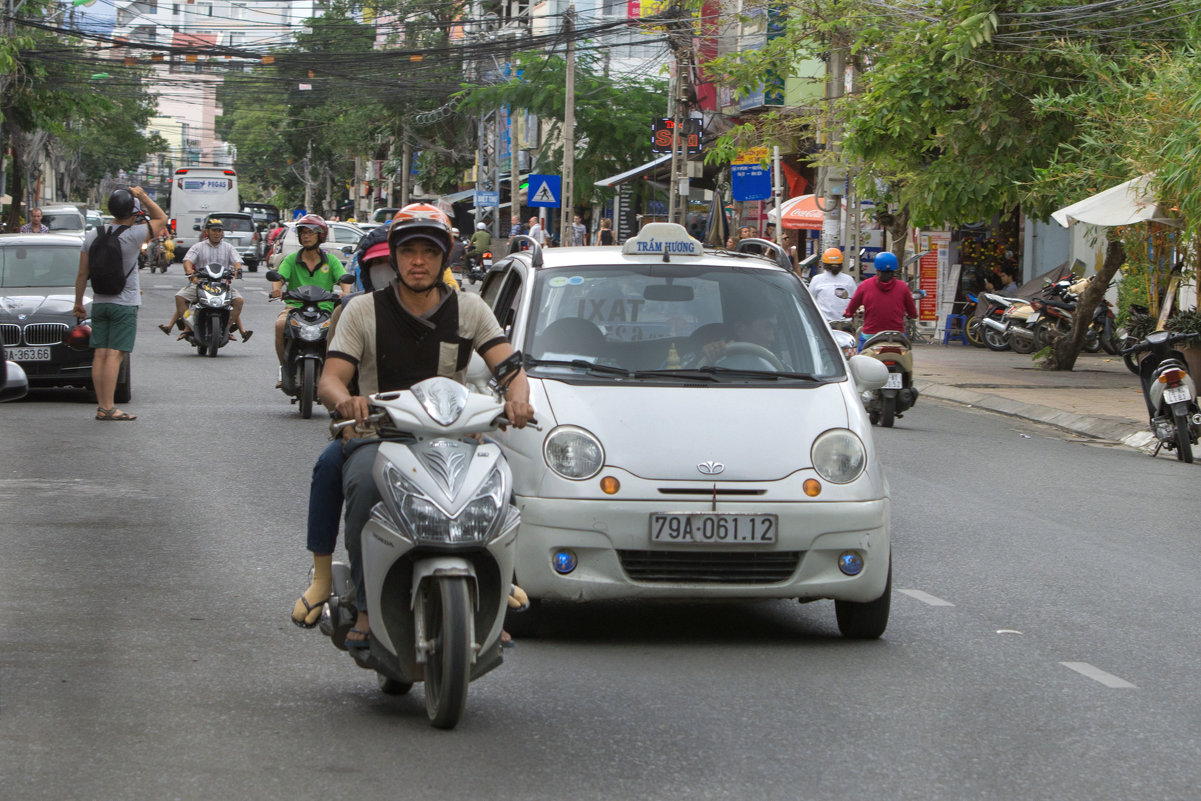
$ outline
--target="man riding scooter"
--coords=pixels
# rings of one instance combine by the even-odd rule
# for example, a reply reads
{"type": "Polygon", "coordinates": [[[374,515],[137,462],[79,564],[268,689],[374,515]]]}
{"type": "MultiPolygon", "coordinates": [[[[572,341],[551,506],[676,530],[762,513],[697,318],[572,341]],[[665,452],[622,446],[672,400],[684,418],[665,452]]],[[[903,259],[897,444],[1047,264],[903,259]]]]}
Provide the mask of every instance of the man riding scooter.
{"type": "Polygon", "coordinates": [[[904,332],[906,317],[917,318],[918,314],[911,292],[904,282],[896,280],[899,264],[896,255],[886,251],[877,255],[875,259],[876,275],[863,281],[856,289],[842,316],[852,318],[861,306],[864,310],[864,323],[859,338],[860,351],[869,337],[884,331],[904,332]]]}
{"type": "MultiPolygon", "coordinates": [[[[170,334],[173,326],[180,322],[184,331],[180,339],[188,336],[192,332],[185,319],[188,307],[197,300],[197,293],[195,272],[199,265],[219,264],[234,271],[234,275],[240,279],[243,265],[237,251],[224,238],[223,221],[218,217],[208,217],[203,228],[203,238],[190,248],[184,258],[183,265],[189,283],[175,295],[175,312],[168,324],[158,325],[164,334],[170,334]]],[[[244,300],[240,292],[231,286],[232,298],[232,309],[229,328],[231,336],[234,331],[241,331],[243,342],[248,341],[253,332],[242,327],[240,315],[244,300]]]]}

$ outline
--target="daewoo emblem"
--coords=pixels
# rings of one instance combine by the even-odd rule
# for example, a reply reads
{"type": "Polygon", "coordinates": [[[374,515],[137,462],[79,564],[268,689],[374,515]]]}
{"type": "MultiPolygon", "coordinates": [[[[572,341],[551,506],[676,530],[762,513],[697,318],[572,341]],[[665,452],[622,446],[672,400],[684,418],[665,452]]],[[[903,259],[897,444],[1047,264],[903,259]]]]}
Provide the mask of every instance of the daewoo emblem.
{"type": "Polygon", "coordinates": [[[697,468],[702,474],[711,475],[721,474],[724,470],[724,464],[710,460],[697,465],[697,468]]]}

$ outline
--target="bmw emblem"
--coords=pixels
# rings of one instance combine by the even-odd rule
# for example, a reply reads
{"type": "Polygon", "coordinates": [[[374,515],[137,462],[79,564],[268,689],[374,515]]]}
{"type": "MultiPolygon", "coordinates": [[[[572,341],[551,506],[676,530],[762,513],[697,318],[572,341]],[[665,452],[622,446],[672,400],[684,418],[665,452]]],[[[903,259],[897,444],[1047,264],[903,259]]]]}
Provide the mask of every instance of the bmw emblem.
{"type": "Polygon", "coordinates": [[[725,467],[722,463],[711,460],[698,464],[697,467],[698,471],[706,475],[716,475],[722,473],[725,467]]]}
{"type": "Polygon", "coordinates": [[[26,319],[28,315],[26,314],[18,314],[18,320],[22,321],[26,319]]]}

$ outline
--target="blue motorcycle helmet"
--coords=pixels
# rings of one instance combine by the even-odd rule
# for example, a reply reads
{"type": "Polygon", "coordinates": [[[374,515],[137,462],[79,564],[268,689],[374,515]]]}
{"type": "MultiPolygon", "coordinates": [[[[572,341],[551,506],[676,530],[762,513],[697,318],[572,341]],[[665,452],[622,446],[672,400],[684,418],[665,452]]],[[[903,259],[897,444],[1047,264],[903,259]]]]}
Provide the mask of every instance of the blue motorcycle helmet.
{"type": "Polygon", "coordinates": [[[890,252],[885,251],[876,255],[874,262],[874,267],[877,272],[894,272],[899,269],[899,265],[896,255],[890,252]]]}

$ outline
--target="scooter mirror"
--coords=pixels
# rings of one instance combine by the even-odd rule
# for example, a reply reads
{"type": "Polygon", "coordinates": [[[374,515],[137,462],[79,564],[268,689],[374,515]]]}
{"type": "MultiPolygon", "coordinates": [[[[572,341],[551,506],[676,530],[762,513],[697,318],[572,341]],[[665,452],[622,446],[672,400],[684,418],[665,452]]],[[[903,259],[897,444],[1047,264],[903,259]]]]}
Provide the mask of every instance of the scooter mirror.
{"type": "Polygon", "coordinates": [[[880,360],[859,354],[851,357],[849,364],[852,376],[859,391],[863,392],[881,389],[888,380],[889,370],[880,360]]]}
{"type": "Polygon", "coordinates": [[[338,283],[350,285],[355,283],[355,277],[350,274],[345,274],[338,279],[338,283]]]}
{"type": "Polygon", "coordinates": [[[265,278],[269,281],[275,282],[279,282],[284,280],[280,273],[275,270],[268,270],[265,274],[265,278]]]}

